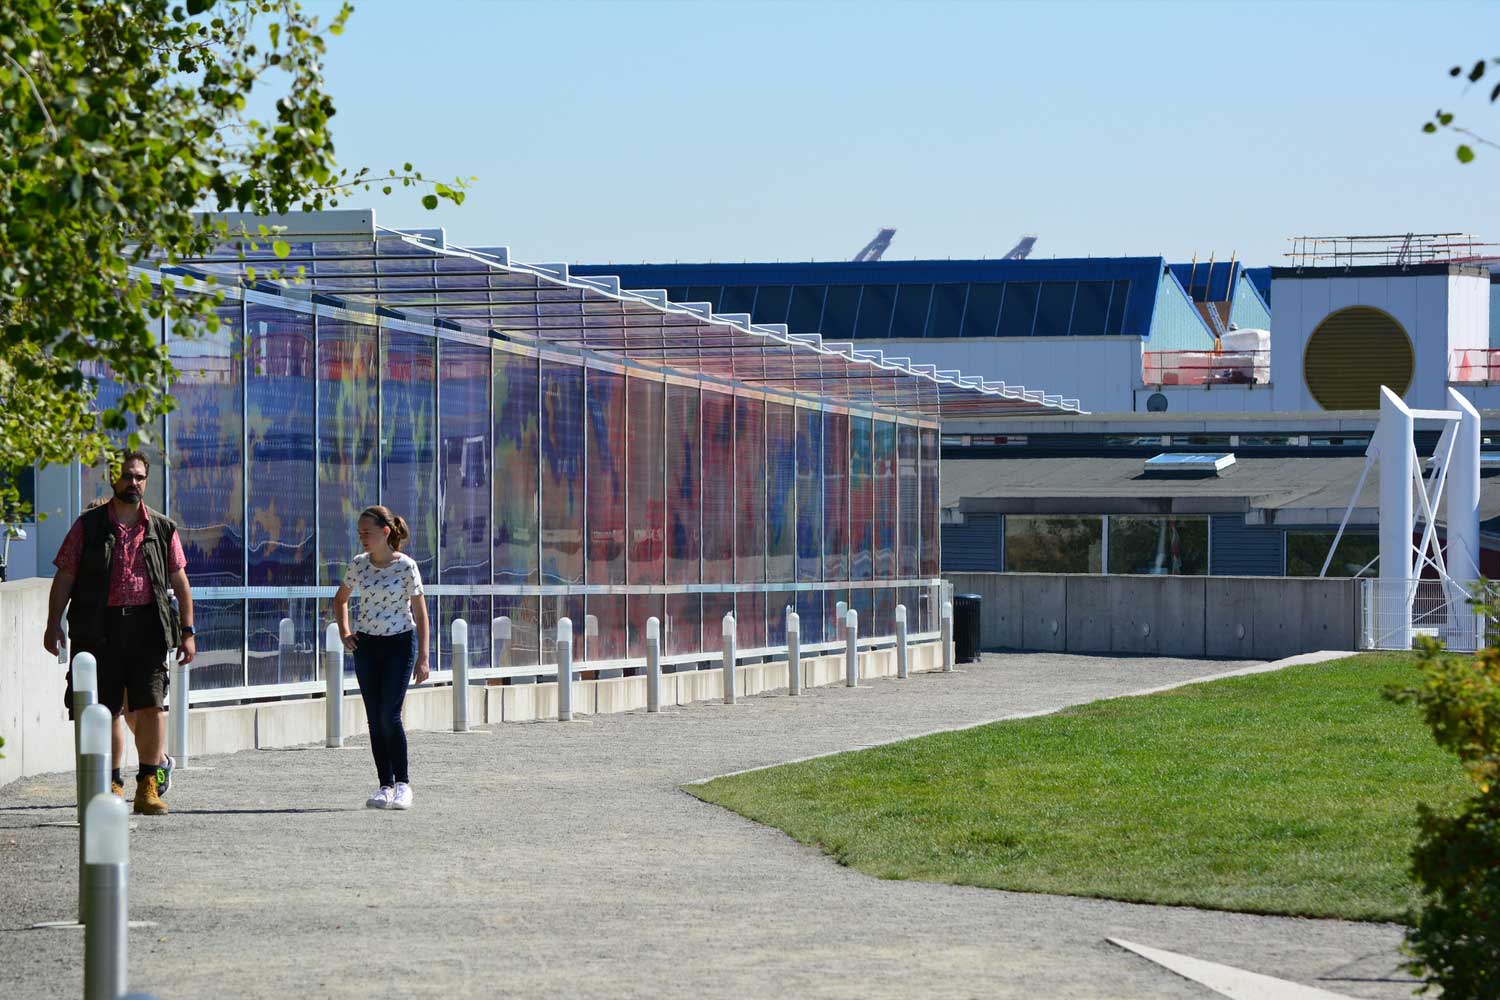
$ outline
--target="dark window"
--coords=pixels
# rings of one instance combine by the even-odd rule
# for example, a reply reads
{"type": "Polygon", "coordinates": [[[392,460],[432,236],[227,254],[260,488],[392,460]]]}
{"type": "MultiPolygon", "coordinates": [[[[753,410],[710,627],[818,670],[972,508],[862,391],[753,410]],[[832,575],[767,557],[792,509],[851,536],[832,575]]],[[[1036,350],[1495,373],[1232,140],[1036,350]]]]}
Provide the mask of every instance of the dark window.
{"type": "Polygon", "coordinates": [[[754,303],[752,318],[753,323],[781,324],[785,322],[792,287],[783,285],[769,285],[760,287],[754,303]]]}
{"type": "Polygon", "coordinates": [[[861,286],[835,285],[828,288],[821,330],[819,331],[825,339],[836,340],[847,340],[853,336],[854,322],[860,299],[861,286]]]}
{"type": "Polygon", "coordinates": [[[932,286],[903,284],[899,287],[892,326],[891,335],[898,338],[919,338],[923,336],[932,295],[932,286]]]}
{"type": "Polygon", "coordinates": [[[815,333],[819,332],[826,286],[795,286],[792,290],[789,313],[786,321],[791,333],[815,333]]]}
{"type": "Polygon", "coordinates": [[[687,288],[687,298],[683,301],[692,302],[708,302],[716,312],[721,311],[718,306],[721,289],[716,286],[695,286],[687,288]]]}
{"type": "Polygon", "coordinates": [[[967,337],[989,337],[994,336],[1005,288],[1004,284],[976,284],[971,285],[962,327],[962,336],[967,337]]]}
{"type": "Polygon", "coordinates": [[[1034,282],[1011,282],[1006,285],[1006,292],[997,332],[999,336],[1014,337],[1030,335],[1036,310],[1039,285],[1034,282]]]}
{"type": "Polygon", "coordinates": [[[1076,282],[1043,282],[1034,332],[1035,336],[1053,336],[1066,335],[1068,331],[1076,287],[1076,282]]]}
{"type": "Polygon", "coordinates": [[[750,314],[757,290],[755,286],[726,286],[723,290],[722,300],[717,312],[728,314],[750,314]]]}
{"type": "Polygon", "coordinates": [[[856,337],[861,339],[882,338],[888,336],[895,293],[895,285],[867,285],[864,289],[859,312],[856,337]]]}
{"type": "Polygon", "coordinates": [[[1120,334],[1123,329],[1123,319],[1131,283],[1127,279],[1114,282],[1106,328],[1106,334],[1120,334]]]}
{"type": "Polygon", "coordinates": [[[687,295],[689,290],[685,287],[680,286],[666,289],[668,299],[672,302],[683,302],[688,301],[687,295]]]}
{"type": "Polygon", "coordinates": [[[927,338],[950,338],[959,336],[960,323],[964,309],[969,286],[962,284],[940,284],[935,286],[927,327],[927,338]]]}
{"type": "Polygon", "coordinates": [[[1096,336],[1105,333],[1111,286],[1109,282],[1079,282],[1071,326],[1069,332],[1074,335],[1096,336]]]}

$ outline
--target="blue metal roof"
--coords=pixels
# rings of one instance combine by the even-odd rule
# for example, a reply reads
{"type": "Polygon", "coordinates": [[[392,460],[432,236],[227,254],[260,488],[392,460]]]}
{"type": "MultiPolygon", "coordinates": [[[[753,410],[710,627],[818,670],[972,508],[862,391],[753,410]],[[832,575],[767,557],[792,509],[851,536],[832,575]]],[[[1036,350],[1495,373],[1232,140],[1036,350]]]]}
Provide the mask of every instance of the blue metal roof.
{"type": "MultiPolygon", "coordinates": [[[[572,273],[583,275],[615,275],[628,289],[666,289],[691,297],[693,290],[767,286],[877,286],[970,284],[974,286],[1040,282],[1130,282],[1118,332],[1142,336],[1149,335],[1160,280],[1167,263],[1160,257],[1118,257],[1009,260],[922,260],[912,261],[656,264],[573,264],[572,273]]],[[[904,340],[914,335],[891,324],[889,337],[904,340]]],[[[729,313],[737,310],[715,303],[715,307],[729,313]]]]}

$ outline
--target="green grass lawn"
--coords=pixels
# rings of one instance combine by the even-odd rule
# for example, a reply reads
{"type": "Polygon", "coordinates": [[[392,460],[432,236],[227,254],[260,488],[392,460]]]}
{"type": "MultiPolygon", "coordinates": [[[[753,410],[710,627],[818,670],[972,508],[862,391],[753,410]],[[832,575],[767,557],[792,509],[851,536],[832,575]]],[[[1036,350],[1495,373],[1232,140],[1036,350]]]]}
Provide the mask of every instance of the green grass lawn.
{"type": "Polygon", "coordinates": [[[1252,912],[1370,920],[1404,920],[1417,897],[1406,875],[1417,801],[1447,807],[1466,791],[1457,761],[1436,748],[1413,708],[1383,701],[1381,687],[1417,677],[1414,656],[1372,653],[1329,663],[1207,683],[1145,697],[1120,698],[1041,717],[1002,723],[716,780],[686,790],[821,848],[839,862],[874,876],[1252,912]]]}

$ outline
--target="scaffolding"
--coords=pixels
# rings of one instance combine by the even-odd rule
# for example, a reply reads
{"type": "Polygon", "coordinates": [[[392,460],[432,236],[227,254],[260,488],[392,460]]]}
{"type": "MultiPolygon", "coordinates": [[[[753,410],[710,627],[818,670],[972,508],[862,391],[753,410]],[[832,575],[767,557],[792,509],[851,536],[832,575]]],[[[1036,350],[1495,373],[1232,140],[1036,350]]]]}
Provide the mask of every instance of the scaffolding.
{"type": "Polygon", "coordinates": [[[1418,233],[1335,236],[1298,236],[1290,238],[1290,248],[1285,254],[1296,267],[1382,265],[1402,267],[1435,262],[1471,262],[1492,255],[1497,244],[1483,242],[1475,234],[1455,233],[1418,233]]]}

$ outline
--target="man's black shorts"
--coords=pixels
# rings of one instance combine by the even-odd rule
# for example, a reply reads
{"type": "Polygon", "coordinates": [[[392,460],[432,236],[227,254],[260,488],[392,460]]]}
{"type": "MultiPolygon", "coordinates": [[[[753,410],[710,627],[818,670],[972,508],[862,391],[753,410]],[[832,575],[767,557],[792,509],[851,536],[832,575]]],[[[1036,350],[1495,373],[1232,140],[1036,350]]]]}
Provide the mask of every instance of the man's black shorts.
{"type": "MultiPolygon", "coordinates": [[[[93,654],[98,664],[99,701],[117,715],[126,707],[126,695],[129,710],[165,707],[168,688],[167,649],[156,605],[142,605],[127,608],[108,607],[104,616],[104,634],[100,637],[77,637],[70,652],[74,656],[84,651],[93,654]]],[[[70,719],[72,715],[72,677],[69,669],[65,697],[70,719]]]]}

